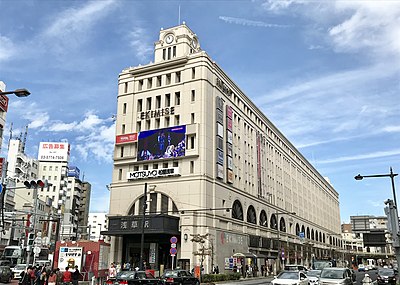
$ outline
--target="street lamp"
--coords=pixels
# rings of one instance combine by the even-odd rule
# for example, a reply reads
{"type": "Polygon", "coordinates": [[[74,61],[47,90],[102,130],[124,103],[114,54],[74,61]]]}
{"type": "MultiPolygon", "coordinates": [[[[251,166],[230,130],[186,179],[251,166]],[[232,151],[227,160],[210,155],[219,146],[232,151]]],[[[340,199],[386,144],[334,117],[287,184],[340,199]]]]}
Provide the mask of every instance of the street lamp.
{"type": "Polygon", "coordinates": [[[0,92],[0,95],[5,95],[14,94],[18,97],[26,97],[30,95],[31,94],[27,89],[23,88],[22,89],[18,89],[11,91],[0,92]]]}
{"type": "Polygon", "coordinates": [[[394,203],[397,209],[397,203],[395,189],[394,177],[398,175],[397,173],[393,173],[392,167],[390,167],[390,173],[388,174],[367,175],[363,175],[363,176],[359,174],[353,178],[357,179],[355,180],[362,180],[363,178],[367,178],[384,177],[390,177],[391,179],[392,188],[394,200],[394,203]]]}
{"type": "Polygon", "coordinates": [[[282,253],[281,250],[280,232],[280,227],[279,214],[285,214],[292,215],[296,215],[296,212],[281,212],[277,211],[274,213],[276,217],[276,227],[277,231],[278,247],[278,255],[279,265],[281,264],[282,256],[279,256],[280,253],[282,253]]]}
{"type": "MultiPolygon", "coordinates": [[[[395,217],[391,216],[391,218],[396,220],[388,221],[388,223],[394,222],[393,223],[394,225],[398,225],[398,212],[396,196],[395,189],[394,177],[398,175],[397,173],[393,173],[392,167],[390,167],[390,173],[388,174],[366,175],[363,176],[359,174],[353,178],[357,180],[361,180],[364,178],[386,177],[390,177],[393,194],[393,199],[394,197],[392,209],[395,211],[395,217]]],[[[397,227],[392,229],[393,243],[393,247],[395,251],[395,254],[398,265],[400,265],[400,247],[398,235],[399,234],[398,230],[397,232],[394,230],[399,228],[397,227]]]]}

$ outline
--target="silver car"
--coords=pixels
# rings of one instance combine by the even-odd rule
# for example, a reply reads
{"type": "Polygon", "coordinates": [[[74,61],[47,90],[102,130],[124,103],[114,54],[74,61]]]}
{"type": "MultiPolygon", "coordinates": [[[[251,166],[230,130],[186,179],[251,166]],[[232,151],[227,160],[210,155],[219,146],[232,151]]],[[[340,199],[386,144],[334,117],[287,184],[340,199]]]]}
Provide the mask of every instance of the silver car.
{"type": "Polygon", "coordinates": [[[321,270],[308,270],[306,274],[309,280],[309,284],[312,285],[319,285],[319,277],[321,273],[321,270]]]}
{"type": "Polygon", "coordinates": [[[353,285],[352,274],[349,268],[337,268],[333,267],[331,268],[326,268],[322,269],[321,274],[319,280],[319,285],[353,285]]]}

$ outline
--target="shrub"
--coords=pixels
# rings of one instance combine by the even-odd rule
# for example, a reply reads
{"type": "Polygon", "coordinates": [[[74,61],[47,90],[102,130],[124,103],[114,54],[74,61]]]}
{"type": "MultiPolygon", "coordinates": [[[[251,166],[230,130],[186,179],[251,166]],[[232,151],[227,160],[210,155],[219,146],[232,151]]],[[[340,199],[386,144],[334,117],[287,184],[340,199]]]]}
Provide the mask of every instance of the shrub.
{"type": "Polygon", "coordinates": [[[239,273],[229,273],[225,274],[208,274],[202,275],[202,281],[203,283],[214,282],[223,281],[234,280],[238,280],[241,278],[241,274],[239,273]]]}

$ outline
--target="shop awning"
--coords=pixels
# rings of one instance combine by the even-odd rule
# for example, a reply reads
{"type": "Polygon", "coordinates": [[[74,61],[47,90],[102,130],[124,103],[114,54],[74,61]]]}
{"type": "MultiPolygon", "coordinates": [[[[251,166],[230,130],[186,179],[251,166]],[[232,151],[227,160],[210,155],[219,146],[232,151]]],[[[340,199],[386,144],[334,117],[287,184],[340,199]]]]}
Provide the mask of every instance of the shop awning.
{"type": "Polygon", "coordinates": [[[257,258],[257,255],[253,253],[249,252],[245,252],[247,253],[237,253],[233,254],[233,257],[251,258],[257,258]]]}

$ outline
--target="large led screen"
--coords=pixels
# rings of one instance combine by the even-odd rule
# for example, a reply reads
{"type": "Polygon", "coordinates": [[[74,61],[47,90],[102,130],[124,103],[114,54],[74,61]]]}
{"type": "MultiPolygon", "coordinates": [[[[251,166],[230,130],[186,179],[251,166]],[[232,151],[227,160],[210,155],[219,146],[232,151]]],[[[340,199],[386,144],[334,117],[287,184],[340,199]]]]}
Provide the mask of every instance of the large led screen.
{"type": "Polygon", "coordinates": [[[177,126],[175,127],[145,131],[139,133],[138,142],[138,149],[137,160],[140,161],[169,158],[176,157],[185,156],[185,146],[186,126],[177,126]]]}

